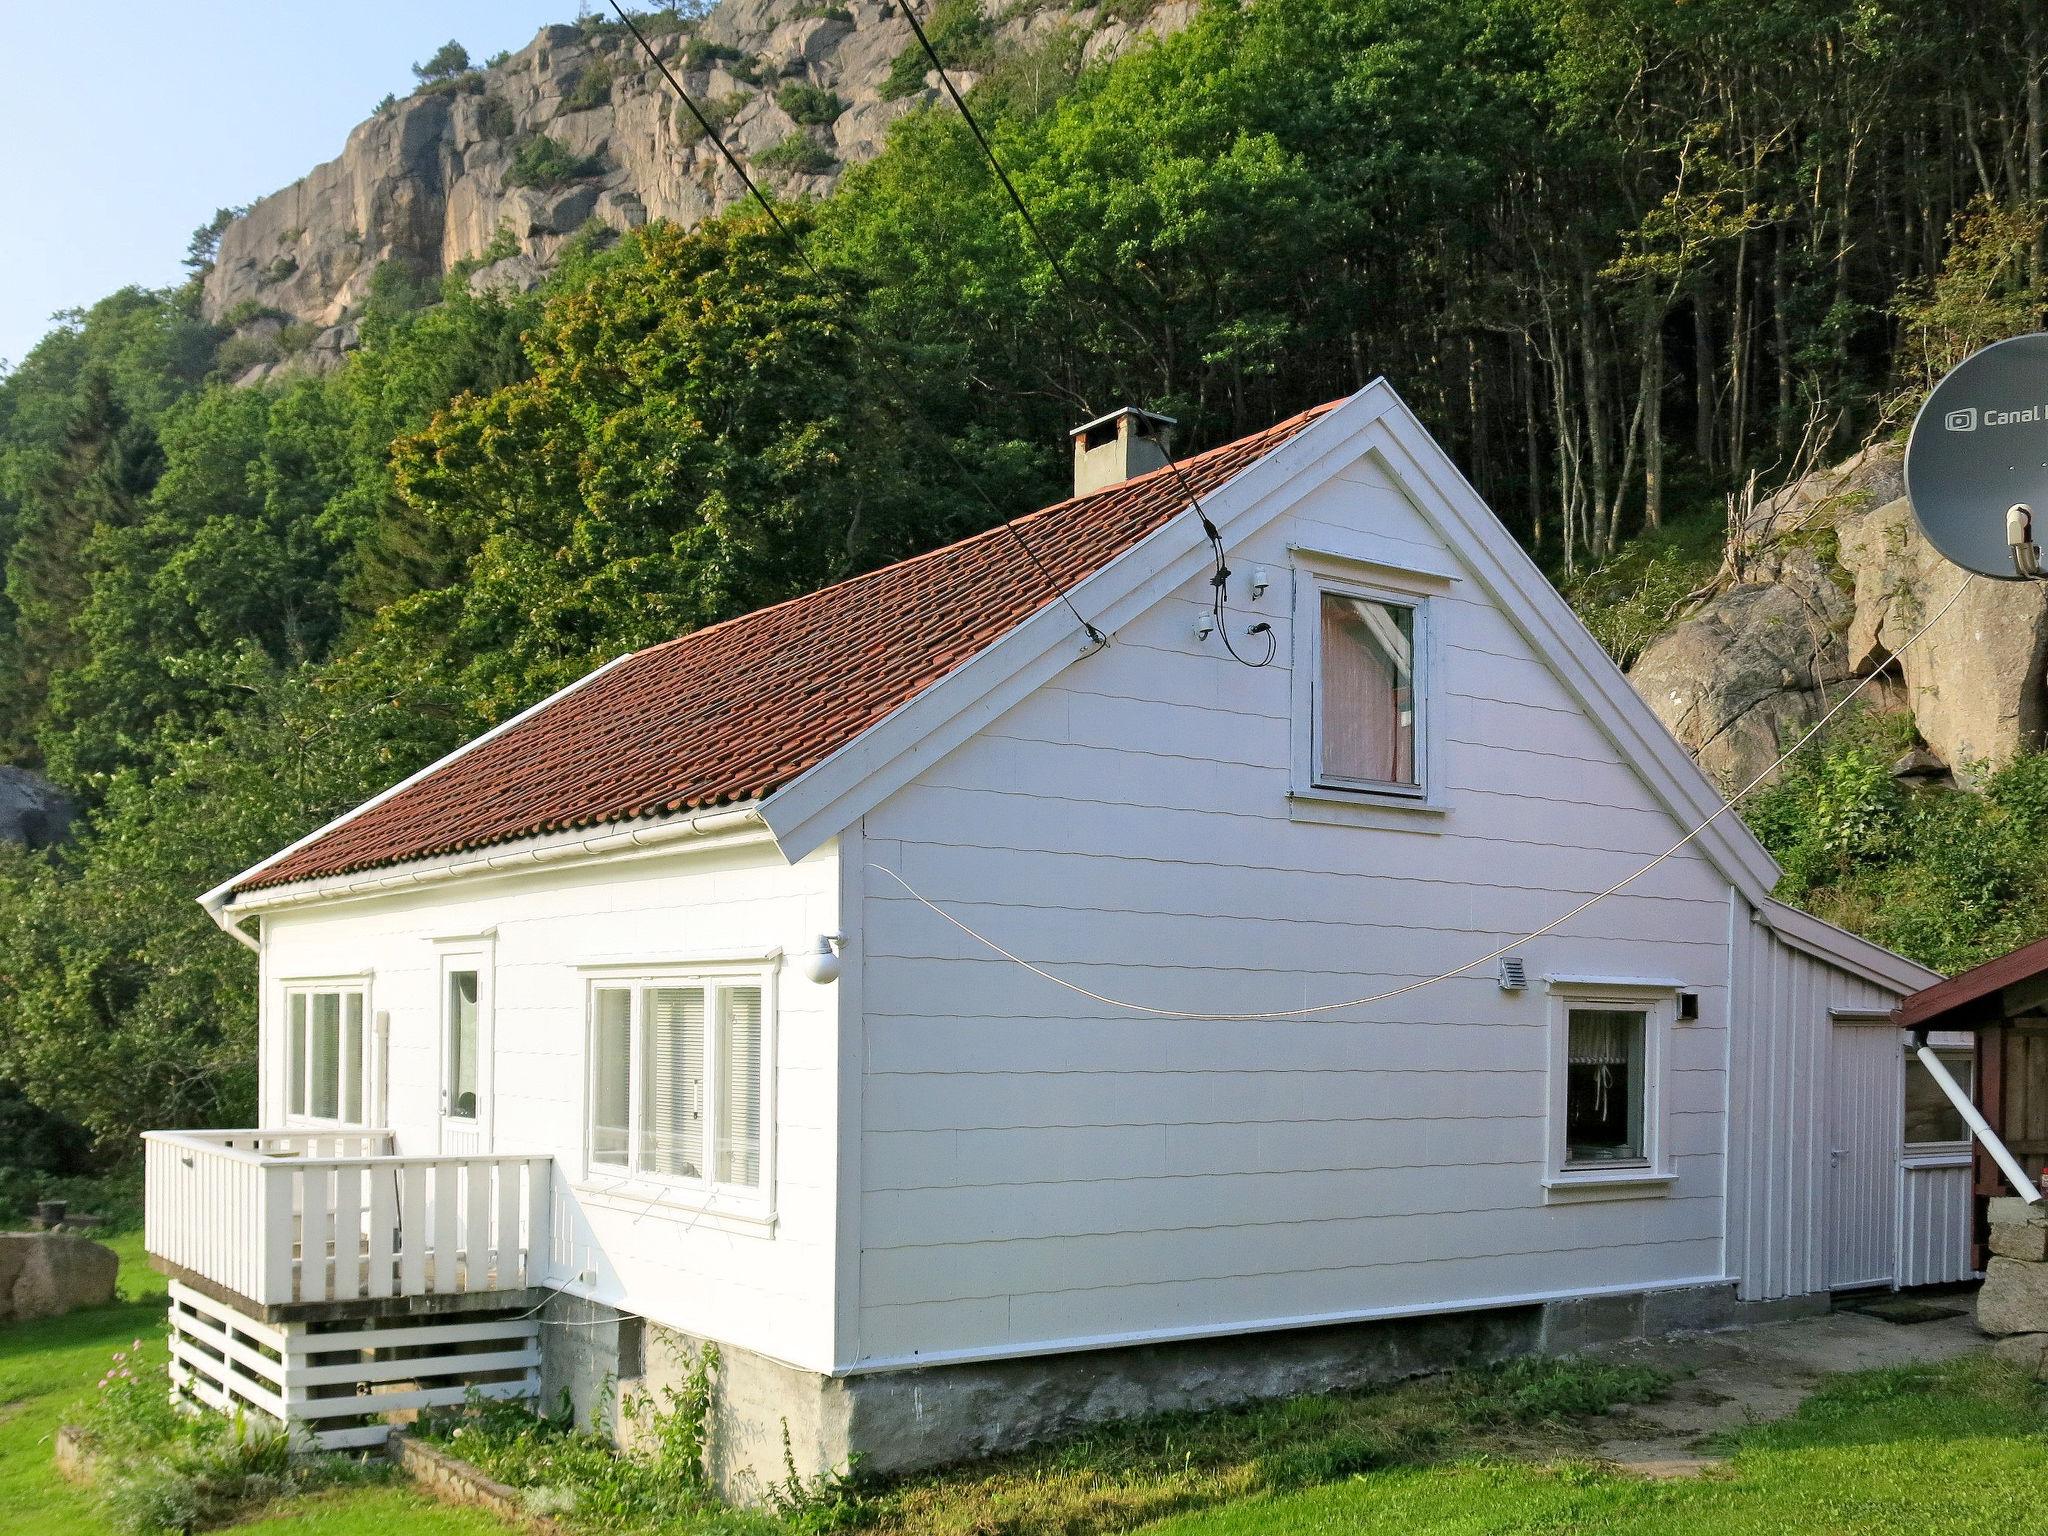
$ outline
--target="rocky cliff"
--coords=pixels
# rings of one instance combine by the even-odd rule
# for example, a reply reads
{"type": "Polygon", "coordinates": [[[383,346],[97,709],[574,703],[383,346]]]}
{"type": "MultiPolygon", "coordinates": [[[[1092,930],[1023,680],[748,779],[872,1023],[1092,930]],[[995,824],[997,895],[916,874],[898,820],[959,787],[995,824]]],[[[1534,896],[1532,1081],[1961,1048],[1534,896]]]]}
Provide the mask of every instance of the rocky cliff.
{"type": "Polygon", "coordinates": [[[2048,585],[1975,579],[1924,639],[1907,648],[1905,642],[1955,594],[1964,577],[1920,537],[1904,494],[1901,450],[1884,443],[1806,478],[1758,505],[1741,530],[1742,577],[1645,649],[1631,670],[1631,682],[1714,778],[1729,790],[1747,782],[1859,679],[1880,674],[1862,696],[1878,706],[1909,709],[1928,750],[1899,765],[1901,773],[1962,773],[2041,746],[2048,721],[2048,585]]]}
{"type": "MultiPolygon", "coordinates": [[[[395,262],[418,274],[440,275],[484,257],[473,284],[534,285],[566,243],[593,221],[620,231],[657,217],[692,225],[746,194],[674,94],[623,29],[588,23],[545,27],[527,47],[388,104],[351,132],[341,155],[248,209],[224,229],[203,297],[206,313],[271,346],[250,371],[331,365],[354,340],[354,326],[379,267],[395,262]]],[[[725,122],[721,131],[766,187],[789,196],[824,192],[849,163],[875,154],[894,119],[935,97],[936,79],[898,62],[916,43],[894,6],[880,1],[724,0],[698,25],[660,29],[649,40],[694,97],[725,122]]],[[[1091,60],[1123,50],[1137,37],[1183,24],[1194,0],[1135,7],[1127,2],[1071,7],[1057,0],[1027,0],[1022,4],[984,3],[971,54],[979,62],[1067,44],[1091,60]]]]}

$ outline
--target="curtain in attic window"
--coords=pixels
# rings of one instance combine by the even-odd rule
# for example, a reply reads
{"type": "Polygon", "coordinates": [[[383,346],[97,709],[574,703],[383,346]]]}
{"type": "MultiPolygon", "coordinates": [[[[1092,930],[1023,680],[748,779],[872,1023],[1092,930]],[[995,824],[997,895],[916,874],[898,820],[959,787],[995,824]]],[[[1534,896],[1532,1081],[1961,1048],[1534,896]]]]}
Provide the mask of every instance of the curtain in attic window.
{"type": "Polygon", "coordinates": [[[1328,592],[1321,598],[1320,776],[1331,781],[1415,785],[1414,608],[1328,592]]]}
{"type": "Polygon", "coordinates": [[[641,1166],[647,1171],[680,1178],[703,1178],[706,996],[703,987],[654,987],[645,992],[646,1066],[642,1111],[641,1166]]]}
{"type": "Polygon", "coordinates": [[[630,1047],[631,993],[624,988],[607,988],[595,992],[592,1028],[591,1142],[589,1155],[593,1164],[624,1168],[628,1160],[630,1121],[630,1047]]]}
{"type": "Polygon", "coordinates": [[[1568,1018],[1566,1101],[1567,1162],[1639,1161],[1643,1156],[1645,1015],[1641,1011],[1571,1009],[1568,1018]]]}
{"type": "Polygon", "coordinates": [[[722,988],[719,1027],[720,1097],[718,1119],[716,1178],[718,1182],[757,1188],[761,1181],[762,990],[756,986],[722,988]]]}

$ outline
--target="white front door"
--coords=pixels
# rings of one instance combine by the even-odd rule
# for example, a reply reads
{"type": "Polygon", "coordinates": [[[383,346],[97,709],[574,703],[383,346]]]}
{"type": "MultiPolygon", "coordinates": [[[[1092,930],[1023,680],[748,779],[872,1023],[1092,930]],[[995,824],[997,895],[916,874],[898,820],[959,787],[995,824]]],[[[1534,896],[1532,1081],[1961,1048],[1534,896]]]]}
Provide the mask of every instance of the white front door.
{"type": "Polygon", "coordinates": [[[438,1020],[440,1079],[440,1152],[454,1154],[488,1152],[492,1145],[492,1034],[493,996],[491,952],[487,949],[443,952],[439,955],[438,1020]]]}
{"type": "Polygon", "coordinates": [[[1837,1021],[1831,1031],[1829,1106],[1826,1147],[1829,1245],[1828,1284],[1833,1290],[1890,1284],[1895,1275],[1896,1213],[1902,1118],[1902,1055],[1899,1030],[1885,1022],[1837,1021]]]}

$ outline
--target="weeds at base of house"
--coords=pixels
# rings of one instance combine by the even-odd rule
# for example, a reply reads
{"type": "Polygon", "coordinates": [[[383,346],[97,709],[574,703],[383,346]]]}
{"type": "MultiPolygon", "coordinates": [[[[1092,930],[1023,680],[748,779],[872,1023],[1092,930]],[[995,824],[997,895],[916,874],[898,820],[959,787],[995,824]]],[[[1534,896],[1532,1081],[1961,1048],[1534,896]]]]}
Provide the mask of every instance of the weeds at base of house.
{"type": "Polygon", "coordinates": [[[186,1412],[176,1403],[165,1366],[144,1364],[145,1342],[137,1338],[128,1348],[114,1352],[80,1421],[98,1471],[93,1489],[112,1527],[126,1536],[192,1531],[221,1525],[285,1497],[382,1480],[390,1475],[384,1463],[333,1455],[292,1455],[284,1429],[265,1419],[186,1412]]]}

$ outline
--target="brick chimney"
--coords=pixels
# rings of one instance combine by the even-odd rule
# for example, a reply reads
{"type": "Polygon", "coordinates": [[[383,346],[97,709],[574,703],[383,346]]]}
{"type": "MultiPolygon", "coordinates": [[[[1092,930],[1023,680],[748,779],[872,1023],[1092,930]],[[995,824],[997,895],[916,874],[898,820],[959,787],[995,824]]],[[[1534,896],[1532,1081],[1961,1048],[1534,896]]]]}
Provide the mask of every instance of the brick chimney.
{"type": "Polygon", "coordinates": [[[1174,419],[1126,404],[1071,431],[1074,448],[1074,495],[1082,496],[1166,466],[1174,419]]]}

